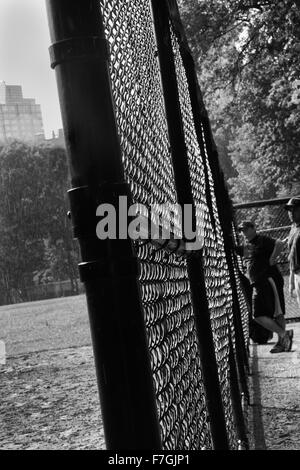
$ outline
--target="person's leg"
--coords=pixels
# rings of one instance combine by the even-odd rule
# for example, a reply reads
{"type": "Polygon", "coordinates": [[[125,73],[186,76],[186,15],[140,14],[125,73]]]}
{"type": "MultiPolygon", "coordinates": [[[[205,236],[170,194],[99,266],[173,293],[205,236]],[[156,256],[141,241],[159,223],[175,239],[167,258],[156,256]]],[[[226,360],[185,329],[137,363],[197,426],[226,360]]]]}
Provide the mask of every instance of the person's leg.
{"type": "Polygon", "coordinates": [[[255,321],[262,326],[270,331],[277,333],[279,338],[283,338],[285,335],[285,329],[280,326],[276,321],[269,317],[265,316],[260,316],[255,318],[255,321]]]}
{"type": "Polygon", "coordinates": [[[269,280],[255,284],[252,293],[252,309],[254,320],[263,327],[272,332],[277,333],[278,337],[278,341],[274,347],[270,352],[277,352],[290,351],[292,344],[292,338],[281,325],[276,322],[273,317],[275,310],[275,297],[273,287],[269,280]]]}
{"type": "Polygon", "coordinates": [[[300,308],[300,274],[298,273],[294,275],[295,286],[295,290],[297,301],[300,308]]]}
{"type": "MultiPolygon", "coordinates": [[[[277,324],[288,333],[292,346],[293,334],[293,330],[291,329],[287,330],[286,327],[285,313],[286,313],[285,305],[284,288],[284,280],[282,276],[279,271],[275,272],[273,278],[274,283],[273,287],[275,298],[275,308],[274,319],[277,324]]],[[[281,343],[281,338],[279,337],[277,342],[270,352],[272,353],[281,352],[283,351],[283,347],[281,343]]]]}
{"type": "Polygon", "coordinates": [[[278,315],[275,319],[274,317],[275,322],[283,329],[285,330],[286,328],[286,323],[284,315],[278,315]]]}
{"type": "MultiPolygon", "coordinates": [[[[293,336],[294,334],[293,329],[286,329],[286,321],[284,315],[278,315],[278,316],[274,318],[275,322],[283,329],[284,329],[289,336],[292,344],[293,336]]],[[[281,338],[279,337],[278,341],[271,350],[270,352],[273,353],[282,352],[283,348],[281,342],[281,338]]],[[[291,343],[290,350],[292,345],[291,343]]]]}
{"type": "Polygon", "coordinates": [[[267,329],[278,334],[278,341],[276,345],[272,348],[270,352],[275,353],[279,352],[290,351],[292,346],[293,337],[290,333],[291,329],[289,332],[283,328],[273,319],[269,317],[265,316],[260,316],[255,318],[255,321],[262,326],[267,329]]]}

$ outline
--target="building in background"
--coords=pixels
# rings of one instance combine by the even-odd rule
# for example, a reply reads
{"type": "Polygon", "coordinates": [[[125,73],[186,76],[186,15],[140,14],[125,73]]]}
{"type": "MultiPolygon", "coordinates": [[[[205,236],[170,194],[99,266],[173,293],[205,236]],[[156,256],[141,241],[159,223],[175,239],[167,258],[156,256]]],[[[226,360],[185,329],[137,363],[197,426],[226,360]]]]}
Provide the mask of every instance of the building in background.
{"type": "Polygon", "coordinates": [[[65,141],[63,129],[58,129],[57,136],[53,130],[52,133],[52,138],[48,139],[45,140],[46,143],[50,145],[60,147],[65,148],[65,141]]]}
{"type": "Polygon", "coordinates": [[[18,140],[35,143],[43,142],[45,138],[42,119],[41,108],[39,104],[36,104],[35,99],[29,98],[23,98],[22,87],[19,85],[7,85],[4,81],[0,81],[0,143],[6,144],[13,140],[18,140]]]}

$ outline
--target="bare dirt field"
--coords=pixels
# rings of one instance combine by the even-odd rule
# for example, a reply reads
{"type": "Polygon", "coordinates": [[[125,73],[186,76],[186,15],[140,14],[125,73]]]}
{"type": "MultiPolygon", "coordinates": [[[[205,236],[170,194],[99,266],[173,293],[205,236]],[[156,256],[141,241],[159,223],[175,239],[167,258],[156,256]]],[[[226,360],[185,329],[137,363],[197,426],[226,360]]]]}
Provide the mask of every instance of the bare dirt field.
{"type": "Polygon", "coordinates": [[[249,382],[251,393],[251,400],[250,413],[252,449],[259,450],[300,450],[300,403],[299,399],[300,393],[300,323],[288,323],[288,329],[294,329],[294,340],[291,352],[287,352],[276,354],[270,354],[270,350],[275,342],[275,338],[266,345],[259,345],[251,344],[250,353],[251,374],[249,378],[249,382]]]}
{"type": "MultiPolygon", "coordinates": [[[[0,365],[0,450],[105,450],[105,444],[97,386],[85,295],[76,296],[0,307],[0,340],[5,342],[7,356],[5,364],[0,365]]],[[[251,374],[249,378],[251,397],[251,405],[249,409],[249,425],[251,450],[261,449],[268,450],[300,450],[300,358],[299,353],[300,331],[300,323],[288,323],[288,328],[294,328],[294,344],[291,353],[269,354],[274,341],[262,346],[250,345],[251,374]]]]}
{"type": "Polygon", "coordinates": [[[0,366],[0,450],[23,450],[27,449],[52,450],[90,450],[105,449],[103,429],[98,395],[85,296],[78,296],[0,307],[0,339],[5,342],[7,357],[6,364],[0,366]]]}

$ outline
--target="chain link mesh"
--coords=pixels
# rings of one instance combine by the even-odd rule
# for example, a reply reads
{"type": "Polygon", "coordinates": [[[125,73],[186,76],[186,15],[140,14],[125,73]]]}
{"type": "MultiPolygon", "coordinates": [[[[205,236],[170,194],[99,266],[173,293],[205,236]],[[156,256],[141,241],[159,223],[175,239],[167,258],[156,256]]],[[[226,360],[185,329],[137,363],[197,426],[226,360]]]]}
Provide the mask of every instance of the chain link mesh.
{"type": "MultiPolygon", "coordinates": [[[[110,71],[117,123],[119,132],[125,176],[131,188],[133,202],[151,206],[165,203],[176,204],[177,200],[164,102],[151,10],[149,0],[134,2],[127,0],[99,0],[110,50],[110,71]]],[[[140,282],[150,356],[163,449],[192,450],[213,448],[206,403],[197,336],[186,261],[178,255],[170,254],[146,244],[137,244],[137,251],[141,266],[140,282]]],[[[222,397],[231,449],[236,449],[238,440],[233,411],[230,382],[229,350],[231,341],[235,352],[235,336],[232,314],[232,292],[215,195],[214,184],[206,150],[201,152],[195,130],[187,82],[178,42],[170,24],[186,144],[194,199],[197,206],[197,235],[205,239],[203,255],[205,278],[222,397]]],[[[175,228],[181,235],[181,227],[178,222],[175,228]]],[[[203,149],[206,141],[203,134],[203,149]]]]}
{"type": "Polygon", "coordinates": [[[234,331],[232,321],[232,294],[229,280],[229,276],[215,196],[213,182],[205,146],[205,140],[203,139],[205,151],[201,153],[195,129],[185,69],[183,65],[178,42],[171,26],[173,50],[175,61],[185,139],[188,155],[193,193],[195,202],[202,211],[198,220],[203,222],[199,224],[205,241],[203,251],[203,255],[206,289],[210,313],[212,329],[214,339],[217,364],[224,408],[231,449],[236,447],[237,439],[232,406],[229,370],[229,335],[232,334],[232,340],[234,345],[234,331]],[[207,206],[207,191],[209,191],[212,203],[211,209],[207,206]],[[207,170],[207,184],[205,178],[204,163],[207,170]]]}
{"type": "MultiPolygon", "coordinates": [[[[243,272],[243,266],[241,258],[236,255],[237,254],[232,254],[237,289],[237,293],[239,301],[239,307],[241,315],[241,321],[242,325],[245,344],[249,346],[250,337],[249,336],[249,326],[250,306],[246,300],[246,295],[242,283],[240,276],[240,272],[243,272]]],[[[239,241],[238,238],[238,234],[235,226],[232,222],[232,232],[235,245],[237,245],[239,241]]]]}
{"type": "MultiPolygon", "coordinates": [[[[111,53],[110,69],[126,179],[130,185],[134,203],[149,205],[177,202],[166,120],[151,13],[148,0],[136,2],[122,0],[114,1],[101,1],[106,33],[111,53]]],[[[164,449],[188,449],[193,450],[204,448],[210,449],[212,445],[207,415],[200,360],[198,350],[195,325],[186,262],[177,256],[154,250],[150,245],[137,246],[138,255],[141,262],[141,272],[140,281],[144,311],[162,440],[164,449]]],[[[182,229],[177,227],[178,233],[182,229]]]]}

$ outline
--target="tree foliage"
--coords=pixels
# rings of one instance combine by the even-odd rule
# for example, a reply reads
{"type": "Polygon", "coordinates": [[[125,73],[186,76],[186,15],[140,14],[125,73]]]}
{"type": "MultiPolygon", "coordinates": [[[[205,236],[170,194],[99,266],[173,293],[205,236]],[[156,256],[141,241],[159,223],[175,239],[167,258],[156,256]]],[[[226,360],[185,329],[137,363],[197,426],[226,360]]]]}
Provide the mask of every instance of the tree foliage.
{"type": "Polygon", "coordinates": [[[66,222],[67,205],[66,201],[67,177],[67,170],[65,153],[63,149],[43,146],[32,146],[19,142],[14,142],[3,147],[0,153],[0,257],[0,279],[1,299],[2,303],[10,303],[16,299],[27,300],[26,288],[32,285],[34,277],[42,281],[49,281],[76,278],[76,251],[70,229],[66,222]]]}
{"type": "Polygon", "coordinates": [[[300,50],[300,0],[283,0],[274,2],[270,0],[181,0],[179,4],[191,47],[199,72],[199,79],[212,124],[221,162],[231,188],[232,197],[238,200],[251,200],[284,195],[297,190],[300,180],[299,142],[300,66],[298,58],[300,50]]]}

